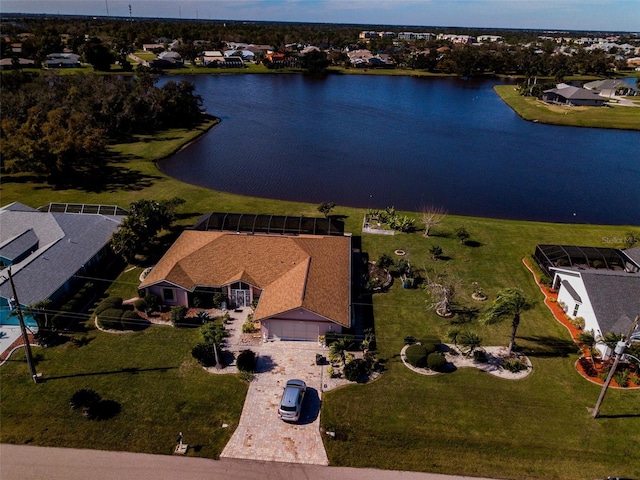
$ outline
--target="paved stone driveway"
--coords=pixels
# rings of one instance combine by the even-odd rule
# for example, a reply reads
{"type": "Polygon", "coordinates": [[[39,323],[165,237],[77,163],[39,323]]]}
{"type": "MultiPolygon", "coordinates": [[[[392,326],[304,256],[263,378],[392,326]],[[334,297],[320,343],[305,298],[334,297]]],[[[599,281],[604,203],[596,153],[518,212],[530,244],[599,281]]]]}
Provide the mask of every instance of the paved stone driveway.
{"type": "MultiPolygon", "coordinates": [[[[222,452],[221,457],[308,464],[328,465],[328,461],[319,430],[319,418],[322,386],[323,367],[315,365],[315,353],[321,353],[326,356],[327,351],[320,348],[313,342],[287,342],[275,341],[249,347],[258,354],[257,372],[249,387],[239,424],[231,439],[222,452]],[[300,421],[296,424],[289,424],[282,421],[277,417],[277,410],[283,388],[287,380],[293,378],[298,378],[307,382],[307,391],[304,402],[300,421]]],[[[234,342],[233,330],[240,327],[240,319],[234,319],[230,343],[234,342]]]]}

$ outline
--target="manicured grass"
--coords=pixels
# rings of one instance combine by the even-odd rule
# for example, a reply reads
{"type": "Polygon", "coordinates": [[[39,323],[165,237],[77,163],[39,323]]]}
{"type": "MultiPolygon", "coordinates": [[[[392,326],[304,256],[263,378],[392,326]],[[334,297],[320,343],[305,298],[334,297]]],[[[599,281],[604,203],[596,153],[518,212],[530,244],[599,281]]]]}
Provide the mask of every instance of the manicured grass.
{"type": "MultiPolygon", "coordinates": [[[[463,369],[447,375],[421,376],[404,367],[399,357],[405,335],[420,338],[436,335],[446,342],[446,333],[460,317],[447,321],[426,310],[426,294],[420,289],[402,289],[398,280],[387,293],[373,295],[373,309],[380,356],[388,369],[377,381],[367,385],[350,386],[324,395],[321,422],[326,429],[337,433],[336,440],[324,439],[332,464],[390,469],[421,470],[498,478],[574,479],[604,477],[613,471],[620,475],[637,476],[640,472],[640,459],[630,453],[640,446],[640,396],[638,391],[609,390],[600,420],[592,419],[586,409],[595,405],[600,389],[579,376],[573,367],[577,350],[566,330],[554,320],[542,302],[543,297],[520,259],[533,252],[536,243],[557,243],[601,245],[606,232],[625,228],[551,224],[481,219],[464,219],[450,216],[429,240],[417,233],[392,237],[367,235],[363,236],[363,249],[375,261],[382,252],[392,255],[395,249],[403,249],[414,268],[450,272],[462,279],[458,305],[479,308],[485,304],[471,300],[472,281],[477,281],[491,300],[500,288],[519,286],[536,305],[524,314],[518,332],[517,343],[533,361],[534,371],[525,380],[509,381],[489,376],[473,369],[463,369]],[[479,246],[462,246],[450,233],[463,223],[479,246]],[[435,262],[429,258],[428,247],[435,244],[441,246],[450,260],[435,262]],[[602,445],[606,445],[607,455],[602,455],[602,445]]],[[[507,345],[510,332],[510,322],[488,327],[477,319],[457,327],[477,332],[483,339],[483,345],[507,345]]]]}
{"type": "Polygon", "coordinates": [[[178,432],[184,431],[184,441],[190,445],[189,455],[217,458],[237,425],[248,385],[232,375],[215,375],[206,373],[191,356],[190,350],[199,340],[197,330],[154,326],[142,332],[125,334],[109,334],[91,329],[86,335],[86,344],[78,347],[71,343],[47,349],[33,348],[38,361],[38,370],[44,373],[46,381],[36,385],[29,379],[23,354],[15,354],[2,369],[2,401],[0,442],[10,443],[170,454],[175,446],[178,432]],[[117,403],[120,411],[111,418],[103,420],[85,420],[79,412],[70,409],[68,401],[73,393],[82,388],[94,389],[105,400],[117,403]],[[223,429],[223,423],[231,426],[223,429]]]}
{"type": "MultiPolygon", "coordinates": [[[[553,224],[448,216],[428,240],[417,233],[388,236],[362,235],[362,249],[372,260],[401,248],[418,273],[427,268],[458,275],[461,282],[459,303],[471,307],[484,306],[470,299],[473,281],[477,281],[491,299],[502,287],[517,286],[537,305],[523,316],[517,341],[532,359],[535,371],[523,381],[507,381],[470,369],[430,378],[412,373],[399,362],[404,336],[445,335],[450,323],[425,309],[426,295],[421,289],[403,290],[397,280],[389,292],[373,296],[373,312],[380,356],[388,370],[372,384],[351,386],[323,395],[322,426],[338,433],[337,439],[326,443],[331,465],[442,472],[505,478],[571,479],[603,477],[610,474],[640,476],[640,462],[636,454],[640,446],[640,396],[637,391],[609,390],[599,420],[592,420],[586,409],[594,405],[600,388],[581,378],[573,367],[577,352],[568,334],[542,305],[542,296],[521,261],[539,243],[566,243],[604,246],[603,237],[622,237],[629,227],[553,224]],[[471,245],[461,245],[451,232],[462,224],[471,234],[471,245]],[[427,248],[438,243],[448,260],[431,261],[427,248]]],[[[186,443],[201,447],[191,454],[217,457],[239,419],[246,386],[233,376],[205,374],[191,358],[190,349],[198,341],[197,331],[155,326],[139,333],[115,335],[89,330],[85,346],[66,345],[37,351],[39,368],[50,381],[33,386],[20,354],[0,369],[2,386],[1,437],[2,442],[170,453],[178,431],[184,431],[186,443]],[[120,403],[121,413],[106,421],[86,421],[67,407],[68,398],[79,388],[94,388],[104,399],[120,403]],[[222,422],[232,426],[222,430],[222,422]]],[[[210,125],[203,125],[200,131],[175,130],[112,147],[111,179],[99,189],[57,189],[22,176],[5,176],[2,185],[2,204],[17,200],[35,207],[53,201],[118,204],[124,206],[137,199],[181,197],[188,201],[180,209],[180,223],[186,226],[207,210],[318,216],[316,205],[241,196],[194,187],[167,177],[156,170],[153,162],[201,134],[210,125]]],[[[475,320],[467,326],[482,336],[485,345],[506,345],[509,337],[509,322],[487,328],[475,320]]],[[[107,293],[127,298],[135,294],[139,268],[123,272],[107,293]]],[[[339,206],[332,213],[346,216],[346,229],[358,237],[364,210],[339,206]]]]}
{"type": "Polygon", "coordinates": [[[640,130],[640,108],[619,106],[601,107],[564,107],[546,104],[534,98],[521,96],[514,85],[498,85],[493,88],[503,100],[521,117],[526,120],[549,124],[570,126],[640,130]]]}

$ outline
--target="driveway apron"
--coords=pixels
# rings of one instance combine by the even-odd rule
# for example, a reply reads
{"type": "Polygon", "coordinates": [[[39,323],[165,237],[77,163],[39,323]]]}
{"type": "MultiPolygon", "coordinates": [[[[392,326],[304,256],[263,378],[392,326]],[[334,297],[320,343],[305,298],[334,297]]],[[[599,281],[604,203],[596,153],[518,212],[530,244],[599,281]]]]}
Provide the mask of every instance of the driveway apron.
{"type": "Polygon", "coordinates": [[[315,364],[315,354],[322,352],[315,342],[291,342],[277,341],[263,343],[255,349],[258,353],[257,372],[249,387],[239,424],[232,437],[222,452],[221,457],[308,464],[328,465],[328,460],[319,429],[320,407],[321,403],[322,367],[315,364]],[[303,379],[307,384],[307,391],[304,401],[300,421],[295,424],[285,423],[277,417],[277,409],[286,381],[293,378],[303,379]]]}

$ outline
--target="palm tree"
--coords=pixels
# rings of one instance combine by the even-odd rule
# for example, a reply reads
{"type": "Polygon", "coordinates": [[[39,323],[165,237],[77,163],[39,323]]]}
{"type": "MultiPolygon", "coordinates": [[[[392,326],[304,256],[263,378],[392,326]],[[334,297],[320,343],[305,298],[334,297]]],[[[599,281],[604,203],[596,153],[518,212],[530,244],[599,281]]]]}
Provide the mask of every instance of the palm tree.
{"type": "Polygon", "coordinates": [[[520,317],[523,312],[532,307],[521,290],[514,288],[507,288],[498,292],[497,296],[485,313],[484,318],[485,324],[490,325],[501,321],[508,317],[512,318],[512,332],[508,350],[508,354],[511,355],[515,342],[515,338],[520,321],[520,317]]]}

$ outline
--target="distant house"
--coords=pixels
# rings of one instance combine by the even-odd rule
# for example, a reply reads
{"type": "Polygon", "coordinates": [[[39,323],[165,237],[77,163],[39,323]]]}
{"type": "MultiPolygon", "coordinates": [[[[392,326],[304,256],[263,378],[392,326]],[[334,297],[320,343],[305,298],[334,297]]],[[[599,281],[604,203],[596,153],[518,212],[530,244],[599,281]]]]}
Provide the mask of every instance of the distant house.
{"type": "MultiPolygon", "coordinates": [[[[231,308],[255,305],[254,320],[260,321],[263,339],[318,341],[318,336],[351,327],[351,237],[343,235],[289,235],[252,232],[187,230],[181,235],[138,287],[158,296],[163,304],[192,306],[198,297],[197,304],[202,305],[216,293],[221,294],[231,308]]],[[[250,220],[255,224],[254,215],[250,220]]]]}
{"type": "Polygon", "coordinates": [[[36,66],[34,60],[27,59],[23,58],[2,58],[0,61],[0,69],[4,70],[20,68],[27,68],[36,66]]]}
{"type": "Polygon", "coordinates": [[[268,51],[266,55],[267,60],[268,60],[273,63],[280,63],[284,62],[286,58],[285,54],[272,51],[268,51]]]}
{"type": "Polygon", "coordinates": [[[167,69],[180,68],[184,66],[181,55],[176,52],[170,51],[161,52],[158,56],[158,58],[149,62],[150,66],[157,68],[163,69],[167,69]]]}
{"type": "Polygon", "coordinates": [[[46,68],[76,68],[81,66],[80,61],[80,56],[76,54],[70,53],[53,53],[46,56],[44,63],[46,68]]]}
{"type": "Polygon", "coordinates": [[[620,79],[606,79],[604,80],[593,81],[584,84],[584,88],[594,92],[603,97],[610,98],[616,96],[633,96],[640,95],[640,91],[625,81],[620,79]]]}
{"type": "Polygon", "coordinates": [[[164,50],[165,48],[164,44],[158,43],[153,43],[149,44],[143,44],[142,48],[143,48],[144,51],[148,51],[148,52],[156,50],[164,50]]]}
{"type": "Polygon", "coordinates": [[[110,237],[118,228],[126,211],[116,206],[54,204],[37,209],[15,202],[0,208],[0,315],[0,324],[15,323],[15,318],[8,318],[8,304],[13,295],[8,279],[7,268],[11,266],[11,271],[21,305],[26,306],[48,299],[54,302],[65,292],[70,289],[77,275],[83,275],[102,260],[108,258],[110,237]]]}
{"type": "Polygon", "coordinates": [[[356,68],[393,68],[395,65],[388,54],[380,54],[374,55],[370,50],[364,49],[359,49],[347,52],[349,59],[351,65],[356,68]]]}
{"type": "MultiPolygon", "coordinates": [[[[597,337],[609,332],[627,334],[635,316],[640,313],[640,247],[624,250],[611,248],[557,245],[537,245],[534,257],[541,268],[552,280],[552,287],[558,291],[558,302],[570,318],[582,317],[585,321],[584,331],[593,331],[597,337]]],[[[598,348],[606,356],[611,353],[602,343],[598,348]]]]}
{"type": "Polygon", "coordinates": [[[561,84],[557,88],[546,90],[543,93],[542,100],[548,103],[560,104],[570,106],[603,106],[605,102],[604,98],[593,92],[586,89],[568,85],[561,84]]]}
{"type": "Polygon", "coordinates": [[[246,67],[243,58],[239,56],[234,56],[230,54],[234,53],[229,51],[230,56],[227,56],[227,52],[223,53],[219,51],[204,51],[202,58],[202,65],[213,68],[242,68],[246,67]]]}

